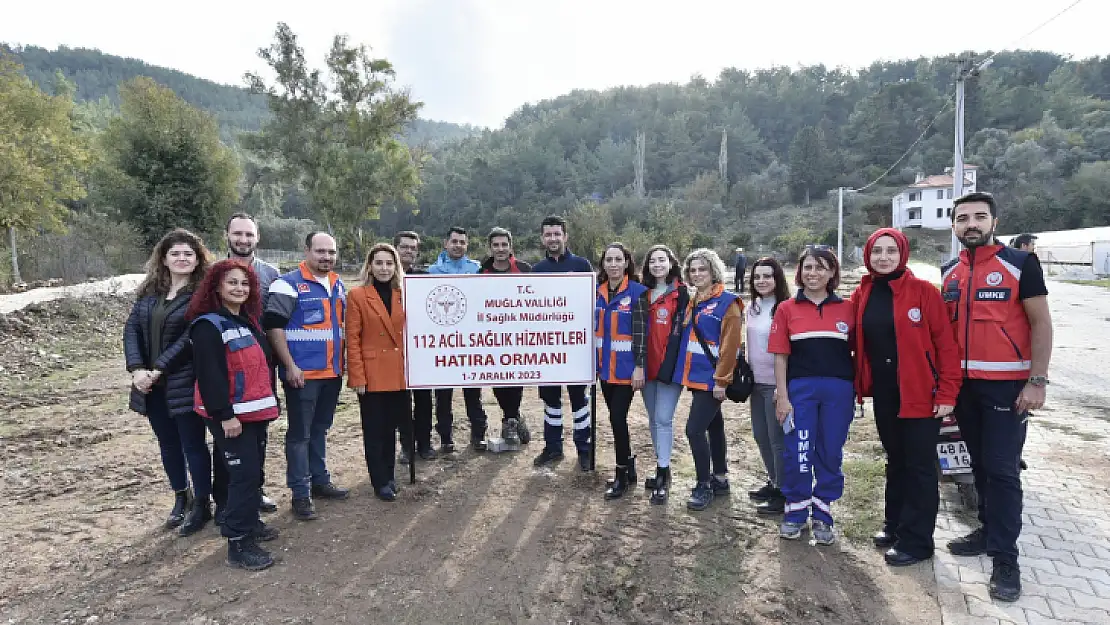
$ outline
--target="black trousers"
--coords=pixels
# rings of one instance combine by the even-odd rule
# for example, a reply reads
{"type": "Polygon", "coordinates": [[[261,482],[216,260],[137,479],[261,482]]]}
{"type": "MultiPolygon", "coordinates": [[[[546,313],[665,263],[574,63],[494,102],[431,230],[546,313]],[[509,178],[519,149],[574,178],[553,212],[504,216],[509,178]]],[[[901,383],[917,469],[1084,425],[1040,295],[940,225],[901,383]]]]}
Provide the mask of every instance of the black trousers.
{"type": "Polygon", "coordinates": [[[502,421],[512,418],[520,420],[520,407],[523,396],[523,387],[517,386],[515,387],[493,387],[493,393],[503,414],[502,421]]]}
{"type": "MultiPolygon", "coordinates": [[[[485,439],[487,424],[487,417],[482,406],[480,388],[464,388],[463,393],[467,416],[471,426],[471,440],[485,439]]],[[[454,419],[452,411],[452,401],[453,389],[435,389],[436,429],[443,442],[453,442],[452,432],[454,419]]]]}
{"type": "Polygon", "coordinates": [[[1023,494],[1020,476],[1020,462],[1027,429],[1026,414],[1017,414],[1014,404],[1024,385],[1024,381],[965,380],[957,400],[956,415],[962,438],[967,444],[979,499],[978,517],[986,533],[987,554],[997,560],[1016,565],[1018,557],[1017,541],[1022,525],[1023,494]]]}
{"type": "Polygon", "coordinates": [[[899,418],[900,397],[896,380],[881,383],[876,379],[874,390],[874,413],[879,436],[887,457],[886,473],[884,530],[898,537],[897,548],[906,554],[922,559],[932,557],[935,546],[933,536],[939,504],[939,487],[936,463],[936,446],[939,436],[940,420],[935,418],[899,418]]]}
{"type": "Polygon", "coordinates": [[[396,458],[396,442],[398,425],[411,419],[411,397],[407,390],[400,391],[366,392],[359,396],[360,413],[364,444],[364,454],[371,482],[375,489],[383,488],[393,481],[396,458]]]}
{"type": "Polygon", "coordinates": [[[692,396],[690,413],[686,426],[686,434],[694,460],[697,479],[698,483],[710,481],[711,475],[727,475],[727,450],[721,402],[717,401],[710,391],[691,390],[692,396]]]}
{"type": "Polygon", "coordinates": [[[268,421],[242,423],[242,432],[234,438],[225,437],[221,421],[206,420],[220,453],[228,475],[226,500],[223,506],[224,519],[220,527],[222,536],[229,538],[241,538],[255,529],[260,522],[259,509],[261,501],[262,467],[268,436],[268,421]]]}
{"type": "MultiPolygon", "coordinates": [[[[211,451],[213,475],[212,484],[212,499],[218,510],[222,511],[226,505],[227,500],[229,479],[228,470],[218,443],[214,440],[211,451]]],[[[265,482],[265,468],[266,448],[268,441],[268,434],[267,439],[263,441],[263,451],[260,461],[260,492],[265,482]]]]}
{"type": "Polygon", "coordinates": [[[409,423],[402,423],[398,425],[401,444],[403,449],[408,450],[412,447],[411,438],[415,436],[416,450],[431,449],[431,438],[433,409],[432,390],[428,389],[411,390],[412,400],[412,417],[409,423]]]}
{"type": "Polygon", "coordinates": [[[613,431],[616,465],[627,466],[629,460],[632,456],[628,423],[628,414],[635,392],[630,385],[612,384],[605,381],[600,381],[602,395],[608,410],[610,423],[613,431]]]}

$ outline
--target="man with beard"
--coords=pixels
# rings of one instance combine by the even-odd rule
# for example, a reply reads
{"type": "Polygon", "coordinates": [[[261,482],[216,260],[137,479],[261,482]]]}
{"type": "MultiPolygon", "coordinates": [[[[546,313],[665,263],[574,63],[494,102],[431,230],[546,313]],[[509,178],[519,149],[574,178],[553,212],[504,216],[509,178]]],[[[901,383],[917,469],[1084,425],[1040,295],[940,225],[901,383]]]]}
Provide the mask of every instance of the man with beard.
{"type": "MultiPolygon", "coordinates": [[[[413,424],[401,424],[400,430],[401,452],[398,458],[400,464],[410,464],[409,451],[412,447],[411,437],[415,437],[417,454],[424,460],[436,459],[437,454],[431,444],[433,404],[433,394],[431,389],[413,389],[413,424]]],[[[403,231],[396,234],[393,239],[394,246],[397,251],[405,274],[428,274],[427,270],[417,263],[419,254],[420,240],[419,234],[412,231],[403,231]]]]}
{"type": "MultiPolygon", "coordinates": [[[[545,249],[545,258],[536,263],[532,270],[535,273],[563,273],[580,272],[593,273],[593,268],[586,258],[571,253],[567,247],[568,236],[566,220],[558,216],[549,216],[541,222],[541,241],[545,249]]],[[[562,386],[540,386],[539,394],[545,406],[544,429],[545,448],[534,460],[534,466],[541,466],[560,461],[564,458],[563,447],[562,386]]],[[[577,451],[581,471],[590,471],[590,454],[591,418],[586,385],[567,386],[573,417],[573,438],[577,451]]]]}
{"type": "MultiPolygon", "coordinates": [[[[225,232],[229,258],[253,269],[258,278],[264,307],[270,285],[280,275],[277,267],[258,258],[255,253],[259,242],[259,234],[257,224],[253,217],[247,213],[237,212],[231,216],[226,225],[225,232]]],[[[226,493],[227,475],[221,459],[214,460],[214,493],[226,493]]],[[[261,496],[260,511],[268,513],[278,510],[276,503],[263,492],[261,496]]],[[[222,522],[218,512],[223,508],[221,499],[217,499],[217,523],[222,522]]],[[[261,457],[262,465],[262,484],[265,485],[265,455],[261,457]]]]}
{"type": "MultiPolygon", "coordinates": [[[[529,273],[533,270],[530,264],[516,258],[513,252],[512,233],[506,229],[495,226],[489,233],[487,241],[491,256],[482,263],[479,274],[529,273]]],[[[511,387],[493,387],[493,393],[503,413],[502,426],[502,436],[507,442],[529,444],[531,434],[520,412],[523,393],[523,386],[513,386],[511,387]]]]}
{"type": "Polygon", "coordinates": [[[312,232],[305,239],[305,258],[297,269],[280,277],[272,283],[263,319],[263,325],[279,362],[279,372],[285,391],[288,421],[285,444],[287,463],[287,484],[292,492],[292,506],[294,517],[300,520],[317,519],[313,496],[328,499],[347,499],[349,491],[332,483],[326,464],[326,435],[333,422],[345,370],[343,328],[346,303],[345,286],[333,269],[338,256],[335,238],[323,232],[312,232]]]}
{"type": "Polygon", "coordinates": [[[1016,601],[1021,592],[1017,542],[1022,526],[1022,491],[1019,466],[1029,411],[1041,408],[1045,401],[1048,367],[1053,344],[1052,325],[1043,273],[1036,255],[999,244],[994,238],[998,222],[996,201],[990,193],[974,192],[956,199],[953,210],[953,231],[966,249],[942,269],[942,291],[958,343],[964,380],[954,412],[969,453],[979,498],[978,518],[982,526],[963,538],[948,543],[949,552],[958,556],[990,555],[994,563],[988,592],[995,600],[1016,601]]]}
{"type": "Polygon", "coordinates": [[[278,277],[280,272],[275,266],[256,257],[256,252],[259,242],[259,234],[257,223],[253,217],[246,213],[239,212],[232,215],[227,224],[225,234],[229,253],[228,257],[252,268],[257,275],[264,304],[270,286],[278,277]]]}
{"type": "MultiPolygon", "coordinates": [[[[477,274],[481,265],[476,261],[467,257],[468,243],[468,233],[466,229],[458,226],[452,226],[443,242],[444,248],[432,265],[428,267],[428,273],[441,275],[462,274],[477,274]]],[[[462,388],[465,407],[471,430],[470,434],[471,448],[477,451],[484,451],[486,447],[487,416],[484,411],[481,400],[481,387],[462,388]]],[[[436,426],[442,442],[440,449],[441,453],[454,453],[452,399],[454,389],[448,388],[435,389],[436,426]]]]}

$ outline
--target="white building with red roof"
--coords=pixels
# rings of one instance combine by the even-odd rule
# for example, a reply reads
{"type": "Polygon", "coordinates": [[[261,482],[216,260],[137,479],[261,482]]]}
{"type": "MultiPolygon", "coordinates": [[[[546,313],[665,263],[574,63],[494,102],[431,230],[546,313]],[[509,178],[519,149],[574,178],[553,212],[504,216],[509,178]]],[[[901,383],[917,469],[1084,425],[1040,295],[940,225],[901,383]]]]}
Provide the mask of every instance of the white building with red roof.
{"type": "MultiPolygon", "coordinates": [[[[918,173],[916,182],[892,197],[892,226],[899,229],[916,228],[942,230],[951,229],[951,215],[953,203],[954,180],[952,170],[949,166],[943,174],[926,176],[918,173]]],[[[965,165],[963,193],[969,193],[977,190],[977,167],[973,165],[965,165]]]]}

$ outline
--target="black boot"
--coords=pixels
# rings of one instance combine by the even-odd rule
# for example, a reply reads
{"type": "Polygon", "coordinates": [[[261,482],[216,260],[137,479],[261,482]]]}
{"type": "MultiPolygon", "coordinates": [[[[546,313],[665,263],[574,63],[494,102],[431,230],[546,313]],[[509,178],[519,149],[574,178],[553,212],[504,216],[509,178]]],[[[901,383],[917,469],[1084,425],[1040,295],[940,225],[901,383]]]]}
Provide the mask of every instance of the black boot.
{"type": "Polygon", "coordinates": [[[657,472],[654,481],[654,485],[650,499],[651,503],[659,505],[665,504],[667,500],[670,482],[671,480],[669,467],[657,467],[657,472]]]}
{"type": "Polygon", "coordinates": [[[185,537],[193,534],[204,528],[208,521],[212,519],[212,512],[209,497],[205,496],[194,499],[185,518],[178,531],[179,535],[185,537]]]}
{"type": "Polygon", "coordinates": [[[645,490],[654,490],[656,486],[658,480],[663,471],[667,471],[669,476],[669,469],[665,469],[662,467],[657,466],[657,468],[655,476],[646,478],[644,484],[645,490]]]}
{"type": "Polygon", "coordinates": [[[263,570],[273,565],[273,559],[269,553],[257,545],[253,536],[248,536],[228,540],[228,550],[227,561],[228,565],[234,568],[241,568],[252,571],[263,570]]]}
{"type": "Polygon", "coordinates": [[[638,477],[635,465],[636,456],[630,456],[627,461],[626,464],[628,471],[627,475],[626,486],[630,487],[636,484],[638,480],[638,477]]]}
{"type": "Polygon", "coordinates": [[[773,488],[771,496],[764,501],[757,504],[756,507],[757,514],[765,516],[776,516],[784,513],[785,510],[786,498],[778,488],[773,488]]]}
{"type": "Polygon", "coordinates": [[[175,491],[175,503],[165,522],[166,528],[174,528],[179,526],[183,523],[187,511],[191,503],[192,499],[191,489],[187,488],[179,491],[175,491]]]}
{"type": "Polygon", "coordinates": [[[627,466],[622,466],[618,465],[616,468],[616,476],[605,492],[605,499],[610,500],[619,498],[623,496],[627,489],[629,484],[629,471],[627,466]]]}

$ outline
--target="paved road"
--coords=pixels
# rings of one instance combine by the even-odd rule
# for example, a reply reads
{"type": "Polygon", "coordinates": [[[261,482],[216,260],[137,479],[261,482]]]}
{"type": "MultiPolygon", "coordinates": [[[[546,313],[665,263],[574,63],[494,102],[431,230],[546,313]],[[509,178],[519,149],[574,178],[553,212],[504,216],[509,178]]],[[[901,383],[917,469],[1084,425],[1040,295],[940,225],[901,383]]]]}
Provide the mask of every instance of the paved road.
{"type": "MultiPolygon", "coordinates": [[[[1099,287],[1050,282],[1049,286],[1055,333],[1055,347],[1051,366],[1048,405],[1033,418],[1024,455],[1030,467],[1023,475],[1025,498],[1022,535],[1019,540],[1024,595],[1014,605],[991,601],[986,588],[992,566],[988,558],[955,558],[941,548],[933,561],[944,625],[971,625],[1083,623],[1110,625],[1110,408],[1110,370],[1104,364],[1110,352],[1110,290],[1099,287]]],[[[944,502],[937,529],[938,546],[970,529],[956,512],[959,503],[953,498],[944,502]]]]}

